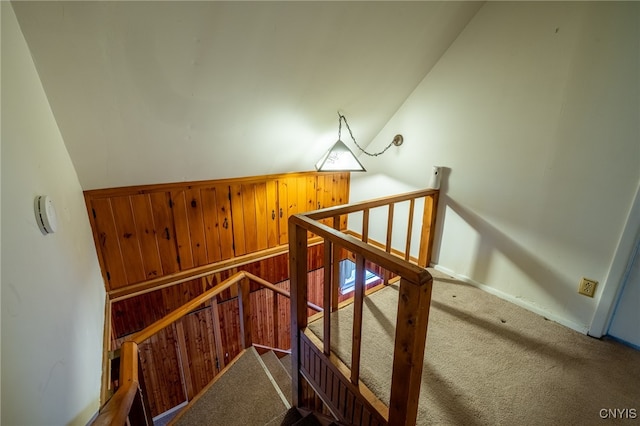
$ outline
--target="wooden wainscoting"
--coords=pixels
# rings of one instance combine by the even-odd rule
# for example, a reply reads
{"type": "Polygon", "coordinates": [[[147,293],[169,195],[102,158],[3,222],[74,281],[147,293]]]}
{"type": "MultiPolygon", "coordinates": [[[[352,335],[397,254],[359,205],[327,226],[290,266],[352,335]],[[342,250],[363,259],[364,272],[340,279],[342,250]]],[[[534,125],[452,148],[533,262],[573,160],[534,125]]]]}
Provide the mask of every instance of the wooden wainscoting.
{"type": "MultiPolygon", "coordinates": [[[[84,194],[95,243],[107,291],[119,289],[151,279],[277,247],[285,247],[288,242],[287,218],[293,214],[348,203],[350,177],[349,173],[328,173],[306,172],[300,173],[205,181],[90,190],[84,194]]],[[[340,218],[340,229],[346,229],[346,214],[340,218]]]]}

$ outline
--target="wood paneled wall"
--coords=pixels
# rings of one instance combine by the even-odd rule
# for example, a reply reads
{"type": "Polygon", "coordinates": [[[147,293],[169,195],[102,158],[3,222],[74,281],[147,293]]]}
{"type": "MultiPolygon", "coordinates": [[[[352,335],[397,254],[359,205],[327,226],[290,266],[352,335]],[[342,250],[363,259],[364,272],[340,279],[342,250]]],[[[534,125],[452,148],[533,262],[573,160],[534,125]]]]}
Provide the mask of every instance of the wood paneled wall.
{"type": "MultiPolygon", "coordinates": [[[[249,255],[288,244],[288,217],[296,213],[347,203],[349,191],[349,173],[322,174],[310,172],[234,179],[143,186],[85,191],[85,198],[106,290],[124,289],[138,283],[197,267],[222,262],[233,263],[238,256],[249,255]]],[[[211,381],[241,350],[238,293],[234,286],[140,345],[140,360],[152,415],[158,415],[193,397],[211,381]]],[[[290,276],[287,252],[239,266],[225,268],[212,275],[116,301],[111,303],[111,350],[116,350],[127,336],[146,327],[180,306],[242,269],[288,290],[290,276]]],[[[251,289],[253,343],[285,349],[290,347],[290,305],[288,299],[279,295],[274,306],[274,293],[253,283],[251,289]],[[277,315],[278,331],[274,332],[274,315],[277,315]]],[[[321,284],[322,245],[310,247],[308,268],[321,284]]],[[[313,302],[321,302],[322,291],[312,285],[309,298],[313,302]]],[[[346,230],[346,216],[341,218],[340,226],[346,230]]]]}
{"type": "MultiPolygon", "coordinates": [[[[85,199],[107,292],[158,277],[287,244],[288,218],[292,214],[347,203],[349,191],[349,173],[324,173],[309,172],[303,173],[208,181],[130,187],[85,191],[85,199]]],[[[346,216],[341,221],[341,226],[346,229],[346,216]]]]}

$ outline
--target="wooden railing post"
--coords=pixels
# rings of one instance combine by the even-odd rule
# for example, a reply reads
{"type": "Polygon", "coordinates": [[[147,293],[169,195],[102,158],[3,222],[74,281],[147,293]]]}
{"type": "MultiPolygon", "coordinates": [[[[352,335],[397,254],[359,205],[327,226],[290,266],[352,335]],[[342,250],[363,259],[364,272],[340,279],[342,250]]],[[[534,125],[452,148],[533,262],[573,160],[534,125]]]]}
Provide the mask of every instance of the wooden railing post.
{"type": "Polygon", "coordinates": [[[418,265],[424,267],[428,267],[431,262],[432,251],[435,232],[435,225],[437,212],[438,196],[438,192],[425,196],[424,203],[424,207],[422,225],[422,229],[420,241],[420,247],[418,261],[418,265]]]}
{"type": "Polygon", "coordinates": [[[242,349],[246,349],[252,345],[251,326],[251,314],[250,291],[250,282],[248,278],[244,278],[238,282],[239,290],[238,295],[239,307],[242,349]]]}
{"type": "Polygon", "coordinates": [[[416,284],[404,279],[400,280],[396,329],[389,411],[389,424],[406,426],[415,425],[422,377],[422,371],[432,287],[432,278],[421,285],[416,284]]]}
{"type": "Polygon", "coordinates": [[[124,341],[121,346],[121,358],[119,382],[119,386],[123,387],[134,381],[137,387],[139,371],[138,358],[138,344],[131,341],[124,341]]]}
{"type": "Polygon", "coordinates": [[[300,407],[303,401],[302,388],[302,379],[300,371],[301,364],[300,341],[300,334],[302,329],[306,328],[307,324],[307,286],[308,282],[307,265],[307,230],[301,226],[297,226],[292,220],[296,217],[290,217],[289,221],[290,277],[291,311],[291,353],[293,370],[292,385],[292,405],[296,407],[300,407]]]}

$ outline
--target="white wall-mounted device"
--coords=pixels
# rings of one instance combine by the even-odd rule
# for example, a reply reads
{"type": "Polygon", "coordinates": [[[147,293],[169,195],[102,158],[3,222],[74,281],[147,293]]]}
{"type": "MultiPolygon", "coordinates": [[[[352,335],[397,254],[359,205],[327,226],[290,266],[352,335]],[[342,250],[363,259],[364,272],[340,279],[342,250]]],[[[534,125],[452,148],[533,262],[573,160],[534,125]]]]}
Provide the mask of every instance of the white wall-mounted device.
{"type": "Polygon", "coordinates": [[[428,188],[437,189],[441,188],[440,187],[441,177],[441,167],[437,166],[433,166],[429,181],[428,188]]]}
{"type": "Polygon", "coordinates": [[[46,195],[37,196],[34,201],[34,207],[36,220],[41,231],[44,235],[55,232],[57,228],[57,222],[55,209],[52,201],[50,197],[46,195]]]}

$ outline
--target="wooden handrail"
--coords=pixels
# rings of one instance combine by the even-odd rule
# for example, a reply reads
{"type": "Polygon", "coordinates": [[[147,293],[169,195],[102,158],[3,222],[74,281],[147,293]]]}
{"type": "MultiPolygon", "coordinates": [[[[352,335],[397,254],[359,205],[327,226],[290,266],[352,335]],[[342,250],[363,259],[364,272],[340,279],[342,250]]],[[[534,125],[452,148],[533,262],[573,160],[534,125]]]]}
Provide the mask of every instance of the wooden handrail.
{"type": "Polygon", "coordinates": [[[317,235],[354,253],[358,252],[364,254],[365,258],[379,265],[390,272],[400,275],[419,285],[428,282],[431,277],[426,269],[406,261],[369,244],[363,242],[350,235],[344,233],[314,220],[302,214],[294,215],[289,218],[290,222],[307,230],[312,232],[317,235]]]}
{"type": "MultiPolygon", "coordinates": [[[[239,271],[224,281],[196,297],[173,311],[161,319],[142,330],[128,337],[126,341],[132,341],[139,344],[195,309],[201,304],[206,302],[242,280],[247,278],[257,283],[263,287],[270,289],[285,297],[290,297],[290,293],[246,271],[239,271]]],[[[323,312],[322,308],[310,302],[307,303],[309,308],[318,312],[323,312]]]]}
{"type": "Polygon", "coordinates": [[[373,199],[344,205],[325,208],[304,213],[304,216],[315,220],[319,220],[365,210],[410,200],[439,194],[439,190],[433,189],[423,189],[397,195],[373,199]]]}

